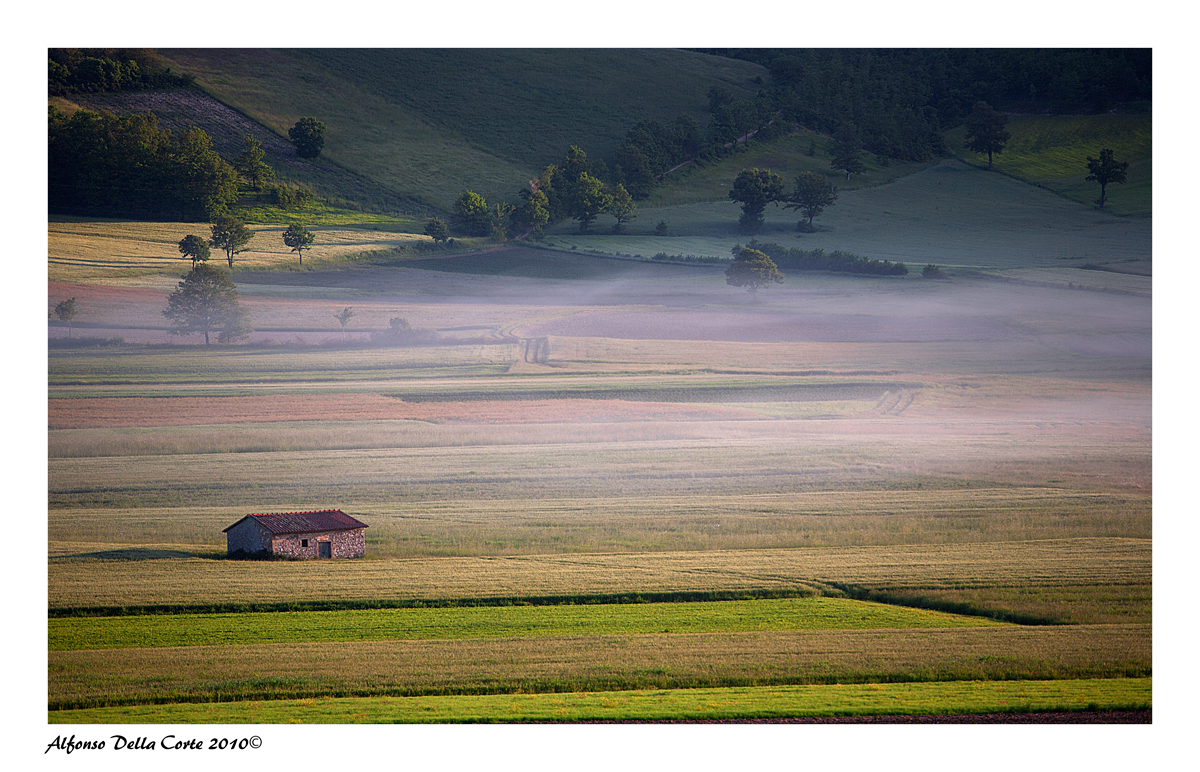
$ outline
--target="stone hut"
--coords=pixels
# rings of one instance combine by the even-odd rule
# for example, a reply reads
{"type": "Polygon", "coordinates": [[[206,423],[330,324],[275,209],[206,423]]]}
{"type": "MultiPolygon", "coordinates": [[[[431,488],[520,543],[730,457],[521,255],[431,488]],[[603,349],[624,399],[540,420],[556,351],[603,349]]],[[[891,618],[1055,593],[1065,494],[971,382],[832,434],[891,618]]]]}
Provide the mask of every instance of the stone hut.
{"type": "Polygon", "coordinates": [[[352,558],[365,556],[365,524],[338,509],[306,512],[256,514],[248,515],[225,529],[229,556],[241,552],[249,555],[270,554],[298,558],[352,558]]]}

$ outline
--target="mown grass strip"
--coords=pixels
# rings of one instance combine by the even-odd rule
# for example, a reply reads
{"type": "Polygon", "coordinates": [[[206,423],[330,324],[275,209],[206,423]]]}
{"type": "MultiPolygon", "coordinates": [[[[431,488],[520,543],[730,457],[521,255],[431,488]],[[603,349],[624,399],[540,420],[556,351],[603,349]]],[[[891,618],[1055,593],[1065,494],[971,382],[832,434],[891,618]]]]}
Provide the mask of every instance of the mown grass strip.
{"type": "Polygon", "coordinates": [[[934,715],[1101,710],[1149,710],[1152,706],[1152,678],[1129,678],[1041,681],[973,681],[933,683],[846,684],[542,694],[412,697],[363,697],[117,707],[50,711],[48,723],[201,724],[361,723],[479,723],[764,719],[829,716],[934,715]]]}
{"type": "Polygon", "coordinates": [[[48,652],[48,706],[53,710],[111,706],[339,697],[513,694],[809,684],[1036,680],[1151,677],[1150,625],[1026,627],[996,626],[900,629],[763,631],[674,634],[600,635],[255,644],[61,651],[48,652]]]}
{"type": "Polygon", "coordinates": [[[620,605],[585,605],[423,608],[319,612],[219,614],[54,619],[49,621],[49,649],[55,651],[235,644],[256,644],[481,638],[517,638],[586,635],[736,632],[782,630],[894,629],[986,626],[998,623],[980,619],[839,598],[799,598],[795,599],[620,605]]]}

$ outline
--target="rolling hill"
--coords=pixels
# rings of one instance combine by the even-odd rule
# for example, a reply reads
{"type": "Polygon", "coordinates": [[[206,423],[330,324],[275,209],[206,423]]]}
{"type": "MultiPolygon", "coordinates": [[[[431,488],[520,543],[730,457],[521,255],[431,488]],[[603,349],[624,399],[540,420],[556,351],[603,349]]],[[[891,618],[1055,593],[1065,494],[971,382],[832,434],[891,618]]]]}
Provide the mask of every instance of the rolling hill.
{"type": "Polygon", "coordinates": [[[279,50],[160,50],[164,63],[192,74],[207,93],[283,137],[299,117],[314,116],[328,124],[324,158],[402,195],[446,210],[465,189],[472,189],[489,199],[509,198],[546,165],[557,162],[572,143],[598,159],[609,154],[639,119],[668,121],[685,114],[705,122],[708,108],[707,91],[716,85],[741,98],[754,95],[767,72],[764,68],[747,62],[676,50],[585,50],[341,49],[279,50]]]}

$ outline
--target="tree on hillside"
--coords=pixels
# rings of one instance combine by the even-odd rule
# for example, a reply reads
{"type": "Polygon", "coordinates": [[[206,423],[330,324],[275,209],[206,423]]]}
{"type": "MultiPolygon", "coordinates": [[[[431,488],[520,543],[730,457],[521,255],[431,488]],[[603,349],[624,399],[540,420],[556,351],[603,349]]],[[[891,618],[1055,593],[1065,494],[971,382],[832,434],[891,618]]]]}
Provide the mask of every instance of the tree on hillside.
{"type": "Polygon", "coordinates": [[[486,236],[491,230],[491,217],[488,205],[485,199],[475,192],[469,190],[464,192],[456,202],[454,208],[454,218],[455,226],[462,234],[470,236],[486,236]]]}
{"type": "Polygon", "coordinates": [[[609,205],[606,211],[617,220],[613,229],[614,233],[619,233],[624,223],[638,217],[636,210],[636,205],[631,195],[622,184],[618,183],[611,191],[609,205]]]}
{"type": "Polygon", "coordinates": [[[317,158],[323,150],[326,127],[324,123],[311,117],[303,117],[287,132],[300,158],[317,158]]]}
{"type": "MultiPolygon", "coordinates": [[[[817,216],[827,207],[833,205],[837,197],[836,187],[824,176],[813,172],[803,172],[797,177],[794,190],[785,207],[800,210],[807,219],[807,230],[812,231],[812,220],[817,216]]],[[[801,222],[798,226],[802,228],[806,224],[801,222]]]]}
{"type": "Polygon", "coordinates": [[[848,181],[851,174],[861,174],[866,170],[861,157],[863,150],[861,138],[857,128],[853,123],[843,123],[833,136],[833,141],[831,147],[831,168],[844,172],[848,181]]]}
{"type": "Polygon", "coordinates": [[[743,247],[725,271],[726,283],[731,286],[746,287],[756,301],[756,293],[759,288],[768,286],[772,283],[782,283],[784,278],[774,261],[761,251],[743,247]]]}
{"type": "Polygon", "coordinates": [[[611,202],[611,195],[602,181],[584,172],[579,178],[575,186],[573,198],[573,216],[580,224],[580,233],[587,233],[591,225],[599,214],[607,210],[611,202]]]}
{"type": "Polygon", "coordinates": [[[427,222],[424,231],[425,235],[429,236],[436,243],[446,241],[449,237],[449,229],[445,222],[439,218],[435,217],[431,217],[427,222]]]}
{"type": "Polygon", "coordinates": [[[194,270],[198,263],[209,259],[211,252],[209,244],[201,237],[193,235],[188,235],[179,242],[178,248],[181,253],[192,260],[194,270]]]}
{"type": "Polygon", "coordinates": [[[345,329],[349,321],[355,315],[351,307],[346,307],[342,312],[333,315],[340,323],[342,331],[343,341],[345,340],[345,329]]]}
{"type": "Polygon", "coordinates": [[[72,298],[61,301],[54,307],[54,315],[62,322],[68,324],[68,338],[71,334],[71,323],[76,314],[76,300],[73,296],[72,298]]]}
{"type": "Polygon", "coordinates": [[[249,182],[256,191],[261,190],[263,181],[275,178],[275,172],[265,161],[265,153],[259,140],[252,135],[245,135],[246,149],[235,158],[233,165],[240,175],[249,182]]]}
{"type": "Polygon", "coordinates": [[[212,225],[210,243],[214,246],[225,251],[229,268],[233,268],[234,262],[233,258],[235,254],[242,252],[253,236],[253,234],[244,223],[234,217],[221,217],[212,225]]]}
{"type": "Polygon", "coordinates": [[[222,271],[202,263],[184,276],[177,286],[176,290],[169,295],[167,307],[163,313],[175,327],[173,334],[183,335],[199,332],[204,334],[206,345],[210,344],[210,333],[219,332],[218,339],[219,343],[229,343],[246,338],[252,332],[248,311],[241,307],[235,285],[222,271]]]}
{"type": "Polygon", "coordinates": [[[1116,162],[1112,149],[1101,149],[1099,158],[1087,157],[1087,164],[1089,171],[1086,181],[1098,182],[1101,187],[1101,194],[1097,202],[1102,209],[1106,200],[1106,187],[1110,184],[1122,184],[1126,182],[1128,162],[1116,162]]]}
{"type": "Polygon", "coordinates": [[[531,229],[536,238],[540,238],[543,229],[550,220],[550,202],[546,194],[541,188],[538,180],[530,180],[530,189],[520,191],[520,195],[524,202],[521,207],[516,210],[515,217],[523,228],[531,229]]]}
{"type": "Polygon", "coordinates": [[[1011,136],[1005,127],[1008,120],[1007,116],[994,110],[987,102],[979,101],[965,120],[968,143],[967,147],[974,152],[980,153],[987,152],[989,161],[987,168],[991,169],[993,165],[993,153],[999,155],[1011,136]]]}
{"type": "Polygon", "coordinates": [[[741,227],[746,230],[756,230],[762,226],[764,218],[763,214],[767,204],[778,202],[784,198],[784,183],[782,177],[770,171],[753,168],[741,172],[735,180],[734,184],[728,195],[730,199],[742,204],[742,214],[739,220],[741,227]]]}
{"type": "Polygon", "coordinates": [[[303,226],[294,224],[289,226],[283,234],[283,242],[293,251],[298,252],[300,265],[302,265],[302,253],[304,249],[309,248],[316,238],[303,226]]]}

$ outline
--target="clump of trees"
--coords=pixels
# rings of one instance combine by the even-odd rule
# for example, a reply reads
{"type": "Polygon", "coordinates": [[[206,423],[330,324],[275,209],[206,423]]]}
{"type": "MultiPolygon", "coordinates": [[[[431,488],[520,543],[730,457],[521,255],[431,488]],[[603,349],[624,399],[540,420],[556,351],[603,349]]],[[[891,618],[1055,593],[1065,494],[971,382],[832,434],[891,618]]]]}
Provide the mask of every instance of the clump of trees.
{"type": "Polygon", "coordinates": [[[802,172],[797,178],[792,193],[787,193],[782,177],[772,171],[755,168],[741,171],[727,197],[742,204],[742,213],[739,219],[739,225],[744,231],[755,232],[763,226],[765,207],[770,204],[781,204],[786,208],[800,210],[808,220],[797,223],[800,230],[813,231],[812,221],[827,207],[833,205],[837,197],[836,188],[825,176],[812,172],[802,172]]]}
{"type": "Polygon", "coordinates": [[[241,306],[235,284],[220,270],[203,263],[198,265],[182,278],[173,292],[168,296],[167,307],[163,312],[174,327],[171,333],[179,335],[203,333],[206,345],[210,344],[210,334],[216,332],[220,343],[231,343],[247,338],[252,331],[249,312],[241,306]]]}
{"type": "Polygon", "coordinates": [[[193,83],[192,75],[172,73],[170,68],[162,65],[158,58],[150,49],[129,48],[87,49],[48,49],[48,91],[51,96],[61,96],[69,94],[188,87],[193,83]]]}
{"type": "Polygon", "coordinates": [[[158,128],[156,117],[150,113],[120,116],[85,110],[76,111],[70,118],[51,105],[48,124],[48,204],[51,212],[188,221],[211,221],[224,214],[238,198],[236,171],[214,151],[211,137],[195,126],[177,133],[158,128]]]}
{"type": "MultiPolygon", "coordinates": [[[[748,248],[762,252],[771,258],[781,270],[814,271],[818,270],[834,272],[886,276],[900,276],[908,274],[908,268],[904,263],[866,258],[855,254],[837,250],[827,253],[822,249],[805,250],[798,248],[788,248],[773,242],[761,243],[751,238],[748,248]]],[[[736,245],[731,249],[735,259],[743,250],[742,245],[736,245]]]]}
{"type": "Polygon", "coordinates": [[[620,232],[623,225],[638,216],[632,194],[621,183],[607,184],[601,176],[608,174],[607,165],[590,163],[585,152],[576,146],[571,146],[560,165],[549,165],[517,195],[520,204],[501,203],[490,206],[482,196],[472,190],[465,191],[454,204],[452,215],[453,228],[460,234],[470,236],[490,236],[500,241],[506,240],[512,232],[539,237],[546,226],[570,219],[577,220],[581,234],[589,232],[600,215],[609,213],[614,219],[613,232],[620,232]]]}

